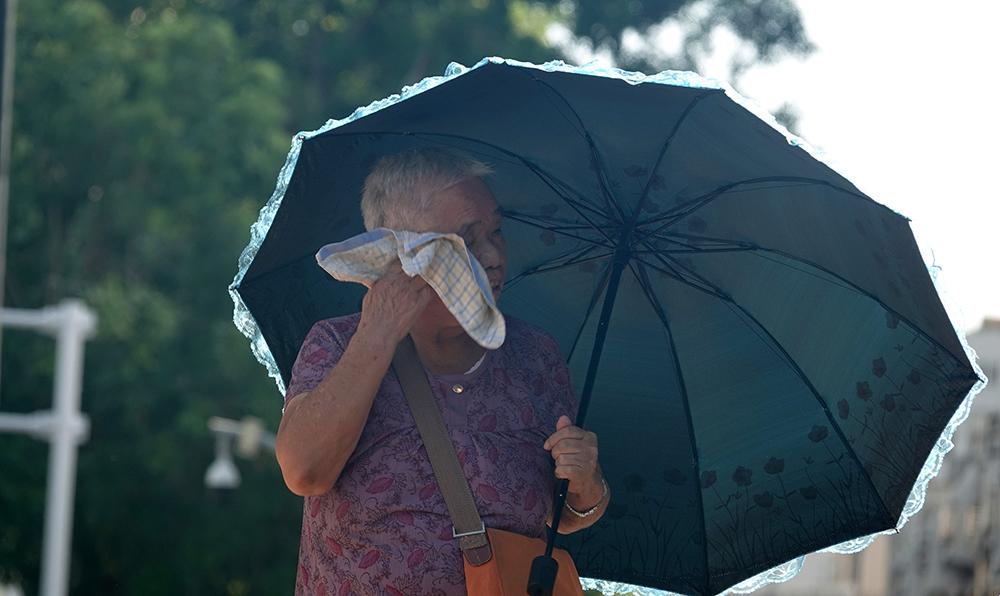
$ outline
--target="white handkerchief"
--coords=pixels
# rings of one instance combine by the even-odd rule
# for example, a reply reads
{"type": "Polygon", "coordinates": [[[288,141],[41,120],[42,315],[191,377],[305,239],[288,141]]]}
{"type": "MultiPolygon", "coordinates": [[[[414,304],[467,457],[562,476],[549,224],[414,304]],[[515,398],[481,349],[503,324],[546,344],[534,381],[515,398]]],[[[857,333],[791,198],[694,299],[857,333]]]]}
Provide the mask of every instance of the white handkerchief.
{"type": "Polygon", "coordinates": [[[477,343],[490,350],[501,346],[505,337],[505,321],[495,302],[486,273],[481,265],[467,249],[459,235],[428,232],[421,233],[378,228],[345,240],[323,246],[315,256],[319,265],[336,279],[349,282],[373,282],[382,276],[398,257],[405,273],[410,276],[420,275],[432,288],[466,331],[477,343]]]}

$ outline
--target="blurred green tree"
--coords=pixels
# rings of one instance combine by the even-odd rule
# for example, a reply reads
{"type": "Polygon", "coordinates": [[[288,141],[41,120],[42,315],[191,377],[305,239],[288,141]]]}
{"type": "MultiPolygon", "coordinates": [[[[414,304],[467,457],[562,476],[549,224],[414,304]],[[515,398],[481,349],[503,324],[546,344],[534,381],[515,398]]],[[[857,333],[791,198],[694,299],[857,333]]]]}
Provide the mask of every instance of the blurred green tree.
{"type": "Polygon", "coordinates": [[[572,34],[573,42],[598,51],[606,50],[618,66],[651,72],[667,68],[696,69],[698,55],[711,46],[713,32],[722,27],[733,34],[744,50],[733,65],[734,76],[751,62],[769,61],[789,53],[802,54],[813,50],[792,0],[624,0],[608,2],[573,0],[293,0],[149,0],[139,3],[132,0],[106,0],[105,4],[121,19],[136,19],[163,12],[179,14],[190,10],[219,16],[231,24],[251,55],[270,59],[282,65],[288,86],[295,90],[289,97],[290,130],[314,129],[329,117],[342,118],[357,106],[388,95],[426,76],[440,74],[451,60],[469,65],[490,54],[535,61],[563,57],[546,42],[549,26],[560,26],[572,34]],[[664,22],[673,22],[683,31],[684,45],[677,54],[662,54],[651,48],[630,48],[622,42],[627,35],[650,37],[664,22]]]}
{"type": "MultiPolygon", "coordinates": [[[[36,0],[20,3],[6,306],[27,308],[51,304],[67,296],[81,296],[100,316],[99,334],[87,347],[83,406],[93,422],[90,439],[80,450],[71,585],[74,594],[279,594],[291,591],[297,558],[302,501],[285,490],[273,458],[240,463],[244,486],[222,500],[203,489],[202,477],[214,453],[205,420],[212,415],[257,415],[274,429],[280,417],[280,398],[231,322],[232,305],[225,291],[258,210],[269,195],[293,131],[312,128],[443,69],[451,59],[468,64],[492,53],[540,62],[558,55],[544,43],[547,27],[558,23],[594,47],[608,47],[622,66],[663,68],[655,56],[639,57],[622,50],[620,41],[629,27],[642,33],[693,4],[688,0],[615,3],[507,0],[428,1],[326,0],[150,0],[142,4],[120,0],[36,0]]],[[[46,445],[23,437],[0,436],[0,576],[13,576],[29,594],[37,591],[45,481],[46,445]]],[[[764,59],[780,50],[801,51],[808,47],[794,8],[783,0],[727,2],[712,1],[693,38],[706,35],[708,21],[726,23],[764,59]]],[[[51,340],[22,332],[4,333],[2,391],[4,411],[27,411],[50,407],[53,352],[51,340]]]]}
{"type": "MultiPolygon", "coordinates": [[[[285,89],[280,68],[273,62],[248,57],[232,27],[220,17],[202,13],[158,14],[122,23],[100,3],[83,0],[20,3],[7,305],[25,307],[51,304],[68,295],[82,296],[100,316],[99,335],[88,346],[83,404],[93,423],[90,440],[80,451],[73,557],[72,592],[91,594],[226,593],[246,584],[277,594],[287,587],[300,513],[268,460],[245,472],[245,489],[223,508],[206,500],[201,479],[213,453],[205,426],[208,415],[249,412],[275,405],[273,391],[266,382],[246,386],[245,379],[259,372],[229,320],[230,302],[224,290],[262,192],[272,182],[273,167],[287,149],[285,89]],[[263,527],[243,540],[249,518],[263,527]],[[252,564],[280,559],[286,566],[252,564]]],[[[45,462],[45,447],[27,439],[3,437],[0,562],[22,574],[27,593],[36,592],[45,462]]],[[[10,332],[4,352],[3,408],[27,410],[49,407],[52,358],[50,340],[10,332]]]]}

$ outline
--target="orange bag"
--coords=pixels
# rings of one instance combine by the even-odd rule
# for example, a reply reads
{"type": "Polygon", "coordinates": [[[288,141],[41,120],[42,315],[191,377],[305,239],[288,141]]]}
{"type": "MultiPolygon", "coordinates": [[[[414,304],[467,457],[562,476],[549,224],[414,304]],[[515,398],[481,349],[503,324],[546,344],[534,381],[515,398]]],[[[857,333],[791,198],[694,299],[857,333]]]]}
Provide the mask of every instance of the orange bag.
{"type": "MultiPolygon", "coordinates": [[[[469,596],[503,596],[514,595],[521,596],[525,594],[532,562],[537,556],[544,554],[546,544],[543,539],[533,538],[502,530],[487,528],[486,532],[493,555],[484,563],[475,566],[463,556],[467,589],[469,596]]],[[[553,596],[582,596],[583,592],[576,567],[567,551],[556,548],[552,554],[559,567],[555,585],[552,592],[553,596]]]]}

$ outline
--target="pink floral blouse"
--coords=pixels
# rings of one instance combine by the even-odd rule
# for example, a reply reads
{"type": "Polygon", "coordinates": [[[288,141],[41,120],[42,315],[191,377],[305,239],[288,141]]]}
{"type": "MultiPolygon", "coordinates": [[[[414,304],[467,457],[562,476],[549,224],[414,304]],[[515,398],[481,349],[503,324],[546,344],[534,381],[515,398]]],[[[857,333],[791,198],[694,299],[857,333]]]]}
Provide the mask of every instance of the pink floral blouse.
{"type": "MultiPolygon", "coordinates": [[[[452,525],[420,437],[393,369],[383,379],[358,445],[334,487],[324,495],[305,497],[295,595],[465,595],[462,558],[452,535],[452,525]]],[[[554,483],[552,457],[541,447],[563,413],[575,419],[576,403],[566,366],[555,341],[543,330],[508,315],[506,340],[499,349],[488,351],[480,366],[469,374],[427,375],[485,525],[539,537],[543,536],[554,483]]],[[[316,322],[308,334],[295,362],[285,400],[314,388],[339,359],[357,327],[361,313],[316,322]]]]}

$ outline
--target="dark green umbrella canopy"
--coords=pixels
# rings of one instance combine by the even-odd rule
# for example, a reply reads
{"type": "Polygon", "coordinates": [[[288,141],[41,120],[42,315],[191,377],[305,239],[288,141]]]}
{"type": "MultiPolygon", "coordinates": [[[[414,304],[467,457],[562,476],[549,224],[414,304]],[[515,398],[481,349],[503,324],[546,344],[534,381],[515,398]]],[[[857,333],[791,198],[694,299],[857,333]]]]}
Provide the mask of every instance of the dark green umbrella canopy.
{"type": "Polygon", "coordinates": [[[652,77],[618,71],[487,59],[470,69],[458,67],[312,133],[299,134],[231,287],[239,325],[283,389],[304,336],[314,321],[359,311],[363,287],[337,282],[320,269],[313,256],[322,245],[363,232],[359,203],[362,182],[378,157],[418,145],[458,148],[495,166],[488,183],[503,210],[509,275],[500,304],[502,311],[541,326],[559,340],[582,404],[578,422],[600,436],[601,461],[615,497],[601,522],[564,540],[585,576],[693,594],[713,594],[806,553],[896,527],[926,459],[979,377],[937,295],[906,218],[875,202],[728,91],[691,73],[666,72],[652,77]]]}

